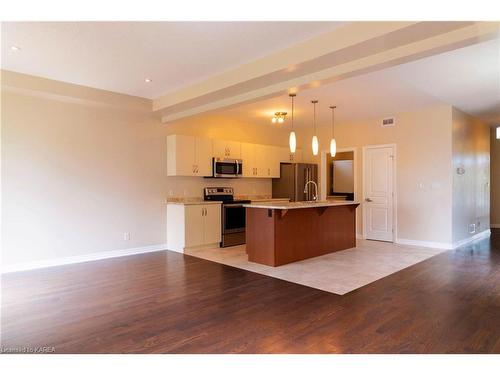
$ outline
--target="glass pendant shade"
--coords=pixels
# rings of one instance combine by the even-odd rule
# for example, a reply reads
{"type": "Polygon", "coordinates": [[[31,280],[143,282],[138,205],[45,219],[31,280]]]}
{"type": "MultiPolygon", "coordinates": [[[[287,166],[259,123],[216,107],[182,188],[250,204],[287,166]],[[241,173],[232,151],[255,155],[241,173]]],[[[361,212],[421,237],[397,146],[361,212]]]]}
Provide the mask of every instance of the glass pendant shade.
{"type": "Polygon", "coordinates": [[[316,135],[314,135],[312,139],[312,151],[314,156],[318,155],[319,147],[318,139],[316,135]]]}
{"type": "Polygon", "coordinates": [[[290,151],[291,153],[295,153],[296,149],[296,136],[294,131],[291,131],[290,134],[289,139],[289,143],[290,151]]]}
{"type": "Polygon", "coordinates": [[[337,149],[336,140],[333,138],[332,137],[330,144],[330,151],[331,157],[335,157],[337,149]]]}

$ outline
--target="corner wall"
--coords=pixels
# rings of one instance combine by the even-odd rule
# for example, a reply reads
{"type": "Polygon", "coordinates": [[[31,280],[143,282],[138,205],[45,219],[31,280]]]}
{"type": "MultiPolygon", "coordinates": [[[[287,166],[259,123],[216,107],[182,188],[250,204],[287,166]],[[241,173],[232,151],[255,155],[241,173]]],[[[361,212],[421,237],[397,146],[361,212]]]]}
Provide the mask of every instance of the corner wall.
{"type": "Polygon", "coordinates": [[[238,194],[271,195],[271,179],[225,180],[209,180],[198,177],[166,177],[166,136],[173,133],[225,138],[260,143],[275,139],[287,142],[287,133],[279,136],[250,123],[226,121],[222,118],[208,115],[201,120],[189,120],[164,125],[151,114],[151,101],[144,99],[11,72],[2,71],[1,119],[2,123],[2,267],[55,260],[126,249],[161,247],[166,243],[166,199],[169,195],[176,196],[201,197],[203,186],[233,186],[238,194]],[[130,240],[124,240],[124,232],[130,233],[130,240]]]}
{"type": "Polygon", "coordinates": [[[453,225],[453,243],[457,245],[473,236],[490,228],[490,129],[487,125],[453,107],[452,117],[453,121],[452,131],[453,177],[453,203],[452,207],[453,225]]]}
{"type": "MultiPolygon", "coordinates": [[[[451,246],[452,240],[452,175],[451,171],[452,143],[451,134],[452,106],[442,105],[414,111],[395,114],[396,122],[395,127],[382,127],[380,118],[354,122],[336,123],[335,130],[338,149],[354,147],[357,151],[357,184],[356,199],[362,200],[362,147],[367,145],[386,144],[396,144],[397,150],[396,164],[397,214],[397,239],[430,246],[451,246]]],[[[320,163],[320,159],[312,155],[310,144],[312,133],[310,129],[301,128],[297,133],[299,145],[303,150],[306,161],[320,163]]],[[[318,127],[318,135],[320,143],[320,150],[328,150],[331,133],[330,126],[318,127]]],[[[362,234],[362,204],[358,209],[357,232],[362,234]]]]}
{"type": "Polygon", "coordinates": [[[492,128],[490,134],[491,166],[490,170],[491,176],[490,198],[491,210],[490,221],[491,219],[491,228],[500,228],[500,139],[496,139],[496,128],[492,128]]]}

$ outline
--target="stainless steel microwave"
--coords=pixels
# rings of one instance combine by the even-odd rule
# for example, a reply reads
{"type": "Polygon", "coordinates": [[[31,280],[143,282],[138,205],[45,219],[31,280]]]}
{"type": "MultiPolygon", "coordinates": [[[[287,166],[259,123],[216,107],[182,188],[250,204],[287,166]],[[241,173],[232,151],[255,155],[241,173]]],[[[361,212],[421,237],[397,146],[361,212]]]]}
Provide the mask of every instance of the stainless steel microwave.
{"type": "Polygon", "coordinates": [[[241,159],[231,159],[213,158],[213,172],[212,177],[223,178],[236,178],[242,176],[242,169],[243,167],[241,159]]]}

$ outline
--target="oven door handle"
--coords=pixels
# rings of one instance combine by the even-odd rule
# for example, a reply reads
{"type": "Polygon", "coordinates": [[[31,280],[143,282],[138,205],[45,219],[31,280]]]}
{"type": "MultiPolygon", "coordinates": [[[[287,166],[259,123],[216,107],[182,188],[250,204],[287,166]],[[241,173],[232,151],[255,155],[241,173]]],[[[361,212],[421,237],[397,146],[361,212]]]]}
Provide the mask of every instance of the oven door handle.
{"type": "Polygon", "coordinates": [[[237,203],[231,204],[225,203],[224,202],[223,207],[243,207],[243,203],[237,203]]]}

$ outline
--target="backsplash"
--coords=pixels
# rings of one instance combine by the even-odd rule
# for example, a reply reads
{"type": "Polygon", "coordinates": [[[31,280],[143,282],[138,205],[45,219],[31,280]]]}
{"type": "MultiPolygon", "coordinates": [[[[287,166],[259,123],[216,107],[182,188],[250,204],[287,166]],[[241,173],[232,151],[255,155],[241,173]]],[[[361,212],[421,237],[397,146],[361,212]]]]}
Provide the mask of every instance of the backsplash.
{"type": "Polygon", "coordinates": [[[167,187],[166,194],[167,200],[182,198],[203,198],[203,188],[208,187],[233,187],[235,196],[240,197],[269,198],[272,194],[272,180],[259,178],[220,179],[193,177],[167,177],[167,187]]]}

